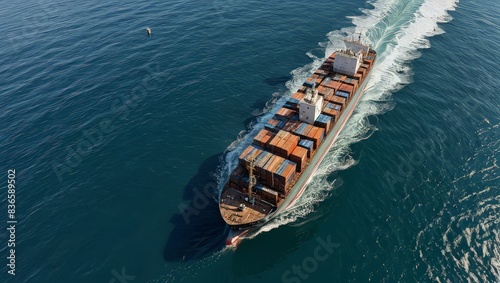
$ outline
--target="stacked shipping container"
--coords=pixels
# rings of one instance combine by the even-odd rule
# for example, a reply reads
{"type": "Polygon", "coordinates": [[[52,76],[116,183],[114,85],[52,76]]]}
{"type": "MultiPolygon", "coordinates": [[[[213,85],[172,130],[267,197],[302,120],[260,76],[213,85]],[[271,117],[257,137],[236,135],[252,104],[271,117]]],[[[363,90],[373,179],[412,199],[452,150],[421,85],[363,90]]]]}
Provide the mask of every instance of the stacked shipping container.
{"type": "Polygon", "coordinates": [[[331,130],[349,101],[366,77],[373,63],[373,59],[365,59],[355,75],[351,77],[331,71],[336,54],[332,54],[315,73],[310,76],[301,88],[291,96],[282,108],[278,110],[274,117],[267,122],[264,128],[253,139],[253,145],[248,146],[241,154],[239,158],[240,167],[233,172],[228,183],[230,187],[248,188],[249,181],[248,176],[244,176],[246,171],[240,168],[246,168],[251,158],[255,158],[255,174],[259,183],[254,187],[256,192],[264,200],[275,205],[278,204],[279,196],[278,192],[286,194],[296,173],[302,173],[308,161],[326,136],[331,130]],[[313,125],[299,121],[299,116],[297,112],[299,102],[305,97],[305,92],[307,87],[317,87],[319,95],[323,96],[324,101],[322,113],[317,118],[313,125]]]}

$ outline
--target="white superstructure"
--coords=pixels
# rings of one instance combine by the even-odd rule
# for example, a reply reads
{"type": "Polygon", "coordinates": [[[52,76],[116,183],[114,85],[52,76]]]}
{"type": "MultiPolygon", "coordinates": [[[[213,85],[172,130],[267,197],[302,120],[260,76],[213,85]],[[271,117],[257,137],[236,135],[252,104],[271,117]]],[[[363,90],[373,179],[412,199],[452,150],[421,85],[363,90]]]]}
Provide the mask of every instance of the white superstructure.
{"type": "Polygon", "coordinates": [[[306,94],[304,98],[299,101],[299,117],[300,121],[307,122],[305,123],[313,124],[319,115],[321,114],[323,102],[323,96],[318,95],[318,91],[315,87],[306,89],[306,94]]]}
{"type": "Polygon", "coordinates": [[[363,57],[361,52],[355,53],[349,49],[347,50],[343,50],[335,52],[335,59],[333,63],[333,71],[339,73],[352,76],[356,73],[358,69],[362,62],[362,57],[363,57]]]}

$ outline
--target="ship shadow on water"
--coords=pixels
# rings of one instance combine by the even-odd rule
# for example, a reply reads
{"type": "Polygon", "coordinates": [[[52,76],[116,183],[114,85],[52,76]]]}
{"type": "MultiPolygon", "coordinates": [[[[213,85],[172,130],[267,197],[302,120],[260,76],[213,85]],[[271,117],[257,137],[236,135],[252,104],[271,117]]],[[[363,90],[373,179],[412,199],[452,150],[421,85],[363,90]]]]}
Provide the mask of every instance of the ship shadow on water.
{"type": "Polygon", "coordinates": [[[164,259],[168,262],[174,262],[196,260],[206,257],[223,248],[225,244],[225,238],[227,233],[225,224],[219,213],[217,198],[217,194],[216,178],[214,174],[215,170],[219,164],[222,153],[207,158],[200,166],[197,172],[190,180],[184,189],[183,198],[184,201],[178,205],[178,209],[179,213],[174,214],[170,220],[174,227],[167,240],[164,250],[164,259]]]}
{"type": "MultiPolygon", "coordinates": [[[[219,213],[218,202],[218,195],[216,183],[215,170],[220,165],[220,158],[224,153],[220,153],[209,157],[200,165],[197,172],[190,180],[184,189],[183,196],[183,202],[178,205],[178,212],[169,220],[175,227],[168,237],[163,254],[164,260],[168,262],[178,262],[196,260],[204,258],[225,247],[225,241],[227,234],[227,227],[219,213]]],[[[261,116],[269,100],[257,100],[250,106],[255,109],[244,122],[245,127],[255,122],[257,116],[261,116]]],[[[284,87],[290,76],[283,76],[265,79],[264,82],[270,86],[278,88],[284,87]]]]}

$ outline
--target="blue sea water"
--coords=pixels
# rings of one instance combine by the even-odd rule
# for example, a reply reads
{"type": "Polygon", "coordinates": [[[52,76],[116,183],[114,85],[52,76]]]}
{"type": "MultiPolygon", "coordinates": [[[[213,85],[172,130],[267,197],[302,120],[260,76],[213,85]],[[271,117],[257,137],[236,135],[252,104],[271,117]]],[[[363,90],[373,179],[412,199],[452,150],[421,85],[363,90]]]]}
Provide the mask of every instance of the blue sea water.
{"type": "Polygon", "coordinates": [[[83,2],[30,0],[22,2],[7,0],[0,10],[0,29],[4,37],[0,42],[0,154],[3,174],[0,195],[0,256],[2,263],[0,282],[448,282],[494,282],[500,280],[500,206],[498,157],[500,133],[498,46],[500,39],[497,16],[500,6],[498,1],[411,0],[329,1],[243,1],[231,0],[150,2],[96,1],[83,2]],[[364,98],[296,206],[264,226],[254,238],[244,240],[236,249],[223,247],[227,230],[217,211],[217,195],[238,155],[273,112],[331,52],[342,47],[342,38],[357,33],[362,34],[380,54],[364,98]],[[7,182],[9,169],[15,169],[16,193],[15,276],[8,274],[8,243],[7,182]],[[152,37],[146,35],[145,28],[152,27],[152,37]]]}

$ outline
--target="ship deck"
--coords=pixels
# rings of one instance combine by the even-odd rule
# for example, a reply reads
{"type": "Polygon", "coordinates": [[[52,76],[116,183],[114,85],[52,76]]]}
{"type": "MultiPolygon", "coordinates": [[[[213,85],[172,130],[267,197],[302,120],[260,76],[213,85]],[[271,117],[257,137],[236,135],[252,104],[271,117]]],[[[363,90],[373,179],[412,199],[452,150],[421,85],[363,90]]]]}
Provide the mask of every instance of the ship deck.
{"type": "Polygon", "coordinates": [[[274,206],[266,202],[256,199],[253,205],[249,202],[245,200],[246,194],[238,190],[231,188],[226,188],[221,196],[220,205],[222,215],[229,225],[243,225],[256,222],[260,220],[270,213],[274,207],[274,206]],[[241,203],[247,207],[243,211],[239,209],[241,203]]]}

